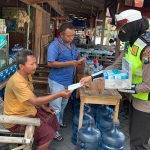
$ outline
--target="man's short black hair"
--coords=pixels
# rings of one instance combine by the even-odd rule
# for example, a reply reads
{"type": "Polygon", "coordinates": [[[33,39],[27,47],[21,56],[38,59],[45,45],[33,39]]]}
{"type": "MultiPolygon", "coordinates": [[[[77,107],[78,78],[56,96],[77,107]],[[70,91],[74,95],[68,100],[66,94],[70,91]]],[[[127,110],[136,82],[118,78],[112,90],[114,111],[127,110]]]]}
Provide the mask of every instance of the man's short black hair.
{"type": "Polygon", "coordinates": [[[60,32],[65,32],[67,28],[68,29],[74,29],[74,26],[69,22],[65,23],[63,23],[60,27],[60,32]]]}
{"type": "Polygon", "coordinates": [[[19,68],[19,64],[25,65],[25,64],[27,61],[27,56],[32,55],[33,55],[33,51],[32,51],[28,49],[24,49],[20,50],[20,51],[16,53],[16,63],[18,68],[19,68]]]}

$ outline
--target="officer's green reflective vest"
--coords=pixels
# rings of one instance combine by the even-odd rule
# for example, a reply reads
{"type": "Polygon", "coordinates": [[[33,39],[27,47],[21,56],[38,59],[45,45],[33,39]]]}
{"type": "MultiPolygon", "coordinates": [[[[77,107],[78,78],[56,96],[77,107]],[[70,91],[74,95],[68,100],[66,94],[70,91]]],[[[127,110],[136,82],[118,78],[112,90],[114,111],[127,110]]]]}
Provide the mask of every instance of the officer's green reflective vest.
{"type": "MultiPolygon", "coordinates": [[[[137,84],[141,83],[143,79],[142,74],[143,74],[142,67],[143,64],[140,58],[142,50],[147,46],[147,44],[139,38],[135,41],[135,42],[131,48],[129,44],[129,46],[127,52],[125,54],[126,59],[130,61],[132,64],[132,84],[137,84]]],[[[149,93],[139,93],[135,94],[132,94],[132,96],[141,100],[148,100],[149,93]]]]}

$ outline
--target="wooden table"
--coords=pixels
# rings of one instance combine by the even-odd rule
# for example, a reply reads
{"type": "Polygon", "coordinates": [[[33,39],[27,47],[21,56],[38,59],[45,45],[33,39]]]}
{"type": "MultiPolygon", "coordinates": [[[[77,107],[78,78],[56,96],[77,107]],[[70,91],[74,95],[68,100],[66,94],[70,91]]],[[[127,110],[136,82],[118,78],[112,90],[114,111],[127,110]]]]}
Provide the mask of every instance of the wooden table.
{"type": "MultiPolygon", "coordinates": [[[[82,126],[83,116],[84,109],[84,105],[85,103],[90,104],[99,104],[114,105],[115,107],[114,112],[114,116],[113,121],[116,122],[117,122],[118,117],[119,107],[120,99],[122,98],[120,94],[119,94],[117,90],[113,89],[105,89],[103,93],[100,92],[100,87],[99,89],[100,85],[97,83],[99,82],[92,82],[89,84],[89,88],[83,88],[83,87],[78,89],[77,91],[79,91],[80,99],[80,108],[79,123],[78,128],[79,130],[82,126]]],[[[77,74],[77,80],[79,81],[83,76],[82,74],[77,74]]]]}

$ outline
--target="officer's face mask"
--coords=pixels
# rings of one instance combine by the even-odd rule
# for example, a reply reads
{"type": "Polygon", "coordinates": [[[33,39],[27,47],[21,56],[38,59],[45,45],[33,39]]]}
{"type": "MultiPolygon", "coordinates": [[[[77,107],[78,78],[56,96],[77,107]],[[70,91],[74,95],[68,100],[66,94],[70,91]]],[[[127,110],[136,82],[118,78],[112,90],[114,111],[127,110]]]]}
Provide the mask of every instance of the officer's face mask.
{"type": "Polygon", "coordinates": [[[129,41],[130,38],[128,34],[121,31],[119,31],[118,38],[123,42],[129,41]]]}

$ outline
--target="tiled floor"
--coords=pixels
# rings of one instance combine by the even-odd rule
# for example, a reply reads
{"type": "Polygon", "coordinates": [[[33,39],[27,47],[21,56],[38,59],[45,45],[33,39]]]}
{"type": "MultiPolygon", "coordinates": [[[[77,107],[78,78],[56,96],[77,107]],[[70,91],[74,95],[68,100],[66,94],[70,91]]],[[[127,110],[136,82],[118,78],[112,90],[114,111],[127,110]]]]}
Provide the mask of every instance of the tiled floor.
{"type": "MultiPolygon", "coordinates": [[[[50,146],[51,147],[53,147],[57,149],[58,150],[74,150],[75,148],[75,146],[73,145],[71,141],[72,131],[72,123],[73,123],[72,119],[73,115],[71,102],[68,102],[67,106],[65,110],[64,118],[64,122],[68,124],[68,127],[66,128],[61,128],[60,132],[63,137],[64,137],[64,141],[60,142],[53,141],[50,146]]],[[[129,141],[128,124],[128,102],[123,102],[125,103],[121,103],[120,106],[119,118],[120,122],[120,130],[125,134],[126,140],[124,146],[124,150],[130,150],[129,141]]]]}

